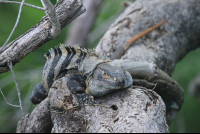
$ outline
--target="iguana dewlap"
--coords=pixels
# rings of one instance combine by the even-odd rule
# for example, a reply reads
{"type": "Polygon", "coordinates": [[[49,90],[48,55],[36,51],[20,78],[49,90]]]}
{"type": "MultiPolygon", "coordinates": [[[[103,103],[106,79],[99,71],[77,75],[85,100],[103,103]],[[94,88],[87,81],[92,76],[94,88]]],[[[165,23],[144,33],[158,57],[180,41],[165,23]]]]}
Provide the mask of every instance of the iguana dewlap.
{"type": "Polygon", "coordinates": [[[48,96],[49,89],[50,89],[54,81],[61,77],[66,76],[68,77],[67,82],[68,87],[72,93],[76,95],[78,103],[87,102],[91,102],[91,95],[99,97],[118,89],[122,89],[131,86],[133,82],[131,75],[121,66],[119,62],[109,60],[104,54],[99,54],[92,50],[87,50],[76,45],[72,47],[61,45],[55,49],[51,49],[49,54],[45,54],[46,63],[43,70],[43,76],[42,80],[34,89],[31,98],[30,98],[33,104],[37,104],[39,103],[48,96]]]}

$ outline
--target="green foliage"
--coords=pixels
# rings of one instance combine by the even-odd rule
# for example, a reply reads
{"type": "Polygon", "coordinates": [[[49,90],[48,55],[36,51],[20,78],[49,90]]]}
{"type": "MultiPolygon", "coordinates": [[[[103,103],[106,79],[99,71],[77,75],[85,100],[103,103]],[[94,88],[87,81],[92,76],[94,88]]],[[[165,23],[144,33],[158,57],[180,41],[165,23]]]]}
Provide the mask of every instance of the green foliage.
{"type": "Polygon", "coordinates": [[[170,130],[170,132],[200,132],[199,123],[200,119],[200,115],[198,111],[200,111],[200,101],[196,98],[192,97],[188,92],[188,85],[190,81],[191,80],[199,73],[200,67],[199,59],[200,55],[200,49],[195,49],[197,50],[192,51],[183,58],[176,66],[172,77],[181,85],[184,90],[185,95],[184,96],[184,103],[182,107],[181,112],[180,111],[171,125],[170,130]]]}
{"type": "MultiPolygon", "coordinates": [[[[189,54],[177,65],[173,74],[173,78],[184,88],[185,92],[185,102],[181,111],[171,125],[170,130],[172,132],[178,132],[182,131],[187,132],[200,132],[200,129],[198,123],[200,120],[200,115],[197,113],[200,109],[200,104],[195,97],[194,99],[188,95],[187,88],[189,81],[199,72],[200,65],[197,61],[200,56],[200,49],[194,51],[189,54]]],[[[34,87],[38,83],[42,80],[42,72],[45,61],[42,55],[47,52],[49,48],[53,48],[61,43],[64,43],[66,36],[68,30],[71,24],[63,29],[59,38],[48,42],[43,46],[39,48],[35,51],[31,53],[23,59],[13,67],[19,86],[21,92],[21,96],[25,113],[31,113],[35,106],[31,104],[29,98],[34,87]]],[[[96,46],[100,39],[108,28],[125,8],[120,5],[123,0],[108,1],[103,1],[102,7],[99,13],[96,21],[89,35],[89,42],[88,47],[93,48],[96,46]]],[[[2,46],[6,40],[14,26],[18,13],[20,5],[12,4],[0,3],[0,46],[2,46]]],[[[17,123],[23,115],[22,114],[20,108],[18,108],[7,105],[1,94],[0,95],[0,132],[16,132],[16,127],[17,123]]],[[[19,24],[10,41],[14,40],[14,39],[28,30],[33,26],[38,23],[45,14],[44,11],[38,10],[27,6],[23,6],[22,13],[19,24]]],[[[17,93],[14,81],[10,70],[6,73],[0,74],[0,87],[6,97],[8,102],[16,105],[20,105],[19,104],[17,93]]],[[[29,0],[28,3],[33,5],[42,6],[40,0],[29,0]]]]}

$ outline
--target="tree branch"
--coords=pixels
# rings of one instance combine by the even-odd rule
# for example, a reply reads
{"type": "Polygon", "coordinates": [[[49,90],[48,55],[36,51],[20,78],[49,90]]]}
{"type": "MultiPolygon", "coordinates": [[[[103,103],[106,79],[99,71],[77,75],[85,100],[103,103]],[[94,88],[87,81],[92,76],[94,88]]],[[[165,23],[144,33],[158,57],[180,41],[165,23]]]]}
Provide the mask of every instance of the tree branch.
{"type": "Polygon", "coordinates": [[[48,123],[50,128],[51,120],[53,124],[51,131],[53,133],[57,132],[61,133],[78,132],[88,132],[90,133],[107,132],[168,132],[168,126],[166,123],[165,118],[166,108],[163,101],[160,96],[153,91],[140,87],[133,87],[128,89],[117,91],[114,93],[109,94],[100,98],[95,98],[95,105],[85,105],[86,113],[77,106],[77,102],[75,96],[73,96],[67,86],[66,76],[54,82],[50,90],[48,98],[41,102],[36,108],[28,117],[24,116],[19,122],[18,125],[17,132],[33,132],[34,129],[36,133],[37,132],[44,132],[44,123],[46,128],[48,123]],[[46,105],[47,101],[50,105],[51,117],[50,115],[44,116],[47,111],[49,105],[46,105]],[[46,120],[40,120],[45,116],[46,120]],[[18,131],[23,130],[25,131],[18,131]]]}
{"type": "MultiPolygon", "coordinates": [[[[187,53],[194,49],[199,47],[200,41],[199,34],[200,36],[200,26],[198,16],[200,17],[200,11],[199,9],[200,1],[196,0],[186,1],[173,0],[169,1],[165,0],[163,1],[155,0],[151,1],[145,0],[138,0],[127,8],[111,26],[100,41],[96,48],[96,52],[97,51],[105,52],[109,58],[120,46],[126,42],[132,37],[154,25],[166,19],[169,21],[167,22],[157,29],[148,34],[134,43],[125,53],[120,59],[128,59],[132,61],[154,63],[158,66],[157,67],[165,72],[166,72],[170,77],[172,73],[177,62],[181,60],[187,53]]],[[[163,88],[159,88],[155,91],[160,95],[161,95],[167,107],[167,119],[170,123],[179,111],[181,107],[175,107],[171,105],[175,103],[168,103],[169,99],[172,95],[172,93],[177,95],[172,98],[176,98],[178,103],[182,105],[183,101],[183,91],[179,88],[174,88],[171,94],[168,94],[169,98],[164,100],[167,90],[163,90],[163,88]],[[171,109],[169,112],[169,107],[171,109]]]]}
{"type": "Polygon", "coordinates": [[[8,105],[15,107],[19,107],[21,106],[10,104],[12,103],[8,103],[8,102],[1,89],[0,87],[0,91],[4,99],[8,105]]]}
{"type": "Polygon", "coordinates": [[[60,34],[61,30],[61,29],[58,17],[57,17],[54,6],[53,6],[49,0],[41,0],[41,1],[43,5],[46,10],[45,12],[49,18],[52,26],[50,34],[50,37],[48,38],[54,39],[58,38],[60,34]]]}
{"type": "MultiPolygon", "coordinates": [[[[51,24],[48,17],[46,16],[42,18],[42,19],[38,24],[34,26],[29,30],[25,33],[20,36],[4,47],[0,52],[0,73],[6,72],[10,69],[9,68],[7,64],[8,61],[12,61],[13,65],[17,63],[27,55],[31,52],[35,50],[39,47],[46,43],[46,42],[51,40],[49,37],[51,29],[51,24]]],[[[85,8],[82,5],[81,1],[79,0],[61,0],[56,4],[55,9],[57,15],[61,26],[61,29],[65,27],[68,24],[75,19],[84,12],[85,12],[85,8]]]]}
{"type": "Polygon", "coordinates": [[[12,67],[12,62],[10,61],[9,60],[8,65],[13,75],[14,80],[16,85],[18,95],[20,107],[23,115],[24,115],[24,113],[21,99],[21,95],[17,81],[13,70],[12,67]]]}
{"type": "Polygon", "coordinates": [[[199,10],[200,1],[196,0],[186,1],[172,0],[168,1],[164,0],[164,1],[155,0],[151,1],[145,0],[137,0],[136,2],[128,7],[110,27],[103,37],[100,41],[96,48],[96,51],[102,51],[106,53],[109,58],[113,52],[132,37],[145,30],[152,26],[153,26],[166,19],[169,21],[164,24],[158,28],[134,43],[125,53],[121,58],[124,59],[129,59],[133,61],[146,61],[156,63],[157,66],[171,76],[172,73],[177,62],[181,60],[187,53],[196,48],[199,47],[200,38],[199,37],[200,33],[200,29],[199,18],[198,19],[200,8],[199,10]],[[155,6],[158,7],[160,8],[155,8],[155,6]]]}
{"type": "Polygon", "coordinates": [[[47,133],[51,132],[52,127],[51,118],[49,107],[49,99],[47,98],[39,104],[32,112],[31,114],[27,114],[23,117],[22,118],[18,123],[17,128],[17,133],[47,133]]]}

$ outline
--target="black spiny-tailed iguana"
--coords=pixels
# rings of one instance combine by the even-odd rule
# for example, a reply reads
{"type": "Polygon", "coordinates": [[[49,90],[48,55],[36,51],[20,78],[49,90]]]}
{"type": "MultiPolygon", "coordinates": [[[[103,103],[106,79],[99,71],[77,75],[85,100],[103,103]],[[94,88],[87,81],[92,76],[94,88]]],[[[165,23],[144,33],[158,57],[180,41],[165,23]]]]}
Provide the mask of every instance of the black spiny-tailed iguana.
{"type": "Polygon", "coordinates": [[[31,98],[32,104],[37,104],[41,102],[45,98],[46,98],[49,91],[54,81],[63,76],[68,75],[68,79],[67,84],[71,92],[75,94],[78,102],[83,106],[84,101],[88,102],[92,102],[92,98],[94,98],[89,95],[98,96],[102,96],[114,90],[125,88],[133,84],[132,78],[130,74],[126,71],[124,69],[120,64],[110,60],[103,54],[99,54],[94,51],[96,50],[88,50],[78,47],[80,46],[75,45],[72,47],[61,45],[53,50],[51,48],[50,53],[45,55],[46,63],[44,67],[43,74],[43,79],[34,89],[31,98]]]}
{"type": "MultiPolygon", "coordinates": [[[[49,53],[44,55],[45,57],[46,63],[44,67],[43,73],[43,77],[42,81],[34,88],[31,98],[30,98],[33,104],[37,104],[41,102],[45,98],[46,98],[51,87],[54,81],[61,77],[66,76],[68,77],[67,82],[68,87],[71,92],[75,94],[78,102],[84,109],[83,103],[86,102],[92,103],[93,99],[92,95],[93,96],[102,96],[114,90],[125,88],[131,86],[133,82],[131,75],[121,66],[119,62],[109,60],[104,54],[96,53],[95,50],[87,50],[76,45],[72,47],[65,46],[61,45],[55,49],[51,49],[49,53]]],[[[138,39],[145,35],[154,29],[166,22],[166,20],[146,30],[130,39],[123,47],[123,49],[119,48],[119,52],[117,51],[113,54],[111,58],[116,58],[116,55],[122,55],[124,51],[126,51],[129,46],[138,39]]]]}

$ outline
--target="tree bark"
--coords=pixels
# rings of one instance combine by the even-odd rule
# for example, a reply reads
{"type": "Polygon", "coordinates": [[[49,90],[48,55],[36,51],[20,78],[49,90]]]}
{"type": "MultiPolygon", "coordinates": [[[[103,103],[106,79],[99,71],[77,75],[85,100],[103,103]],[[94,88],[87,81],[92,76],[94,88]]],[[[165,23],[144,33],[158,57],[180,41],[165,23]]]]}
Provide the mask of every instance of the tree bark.
{"type": "Polygon", "coordinates": [[[23,117],[22,118],[18,123],[17,129],[17,133],[50,133],[51,131],[52,125],[51,120],[51,116],[49,106],[49,99],[47,98],[39,104],[33,111],[31,114],[27,114],[23,117]]]}
{"type": "MultiPolygon", "coordinates": [[[[137,0],[127,8],[111,26],[105,34],[97,46],[96,50],[98,51],[105,52],[109,57],[117,48],[117,47],[125,42],[133,36],[158,23],[168,18],[168,22],[156,30],[155,30],[136,42],[132,47],[128,49],[122,57],[122,59],[129,59],[135,61],[154,62],[158,67],[169,75],[172,74],[175,64],[185,56],[190,51],[198,47],[199,47],[200,35],[200,0],[194,0],[187,1],[179,0],[150,0],[137,0]]],[[[76,101],[74,98],[69,92],[65,81],[65,77],[55,81],[50,91],[49,98],[50,100],[51,116],[53,124],[52,132],[168,132],[168,126],[166,122],[166,105],[158,94],[162,94],[162,90],[158,93],[144,87],[135,86],[109,94],[100,98],[95,98],[95,104],[99,104],[92,106],[93,105],[86,106],[86,113],[85,113],[79,109],[72,108],[76,105],[76,101]],[[59,113],[60,107],[56,106],[64,106],[64,109],[63,113],[59,113]]],[[[172,114],[169,118],[173,119],[176,114],[172,114]]],[[[176,108],[176,104],[172,106],[176,108]]],[[[37,107],[41,107],[39,104],[37,107]]],[[[179,108],[175,112],[181,109],[179,108]]]]}
{"type": "Polygon", "coordinates": [[[68,108],[63,113],[55,112],[55,108],[51,108],[51,115],[52,121],[54,125],[52,129],[52,133],[59,132],[59,133],[80,132],[94,133],[105,132],[110,132],[114,133],[119,132],[168,132],[168,127],[165,121],[165,117],[166,109],[164,103],[159,95],[157,95],[154,91],[139,87],[133,87],[128,89],[122,90],[112,93],[100,98],[96,98],[94,104],[96,105],[89,105],[85,106],[86,113],[79,108],[75,109],[74,106],[78,106],[75,97],[71,95],[71,94],[67,87],[67,83],[64,77],[55,82],[50,90],[49,96],[50,102],[50,107],[55,106],[63,107],[68,108]]]}
{"type": "Polygon", "coordinates": [[[168,18],[168,22],[163,25],[159,28],[153,31],[136,42],[132,46],[122,57],[122,59],[129,59],[135,61],[146,61],[156,63],[157,66],[171,76],[172,73],[177,62],[181,60],[187,53],[196,48],[200,46],[200,37],[199,39],[200,31],[200,26],[199,24],[200,20],[199,15],[200,17],[200,1],[196,0],[187,1],[177,0],[169,0],[171,1],[163,0],[155,0],[151,1],[145,0],[138,0],[128,7],[118,18],[110,27],[101,40],[97,46],[96,51],[102,51],[106,53],[109,58],[112,53],[118,46],[122,45],[132,37],[154,25],[168,18]]]}

